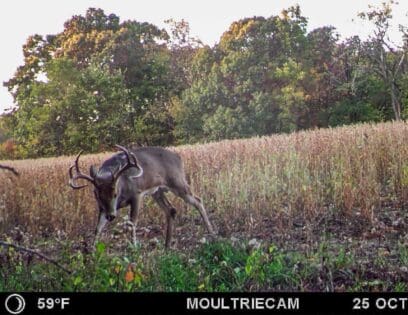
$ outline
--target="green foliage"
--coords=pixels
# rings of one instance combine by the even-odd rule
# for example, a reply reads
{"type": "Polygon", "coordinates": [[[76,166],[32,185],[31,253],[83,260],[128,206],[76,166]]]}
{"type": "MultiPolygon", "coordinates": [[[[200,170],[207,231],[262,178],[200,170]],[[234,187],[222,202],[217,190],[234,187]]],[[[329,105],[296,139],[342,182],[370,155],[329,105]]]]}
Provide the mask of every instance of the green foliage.
{"type": "Polygon", "coordinates": [[[221,291],[242,290],[244,285],[245,277],[244,266],[247,255],[244,248],[237,248],[226,242],[216,242],[218,243],[206,244],[197,252],[197,265],[202,267],[202,271],[199,273],[200,277],[198,289],[202,291],[221,291]]]}
{"type": "MultiPolygon", "coordinates": [[[[394,2],[390,1],[379,8],[371,7],[359,16],[375,25],[377,32],[363,43],[357,36],[340,42],[334,27],[319,27],[307,33],[307,18],[303,16],[299,6],[290,7],[278,16],[246,18],[233,22],[214,47],[204,46],[199,39],[190,36],[189,22],[169,20],[170,34],[154,25],[131,20],[122,22],[115,14],[107,14],[101,9],[89,8],[84,16],[76,15],[66,21],[62,32],[45,36],[36,34],[28,38],[23,48],[24,63],[5,84],[18,106],[0,119],[0,157],[31,157],[70,154],[82,149],[90,153],[112,148],[112,144],[137,142],[154,145],[166,145],[233,138],[239,138],[312,128],[408,117],[406,47],[390,50],[386,36],[394,2]]],[[[401,26],[402,35],[407,31],[401,26]]]]}
{"type": "Polygon", "coordinates": [[[133,109],[129,102],[129,94],[123,82],[123,78],[119,72],[111,73],[105,68],[100,68],[93,65],[81,71],[76,68],[73,62],[68,59],[61,58],[51,61],[47,66],[48,82],[37,82],[31,89],[29,103],[20,104],[21,106],[16,113],[17,117],[14,133],[16,139],[22,147],[22,155],[26,157],[50,155],[54,154],[75,153],[80,148],[93,152],[109,147],[123,140],[129,141],[134,131],[130,129],[131,123],[129,122],[133,109]]]}
{"type": "MultiPolygon", "coordinates": [[[[234,245],[227,241],[221,241],[202,245],[197,249],[188,253],[176,251],[164,252],[160,249],[153,251],[144,251],[139,248],[130,247],[119,255],[111,253],[107,245],[103,243],[98,243],[95,252],[88,254],[70,250],[71,244],[65,242],[60,254],[60,262],[66,262],[68,268],[72,270],[72,274],[68,274],[54,266],[41,261],[26,260],[24,256],[12,249],[0,249],[0,256],[2,263],[0,267],[0,291],[113,291],[117,292],[130,291],[163,291],[168,292],[191,291],[221,292],[239,291],[288,290],[308,290],[305,284],[323,290],[347,289],[351,290],[374,289],[379,286],[399,291],[407,290],[404,282],[397,282],[392,289],[386,280],[370,279],[370,272],[364,277],[365,269],[358,265],[352,250],[328,241],[324,241],[316,248],[307,252],[293,251],[284,251],[272,244],[262,246],[258,248],[252,248],[242,243],[234,245]]],[[[405,266],[406,250],[401,247],[401,266],[405,266]]]]}
{"type": "Polygon", "coordinates": [[[155,144],[163,144],[173,141],[170,135],[172,126],[167,110],[166,99],[171,92],[170,77],[168,73],[169,54],[164,45],[156,42],[167,39],[167,33],[150,24],[131,21],[119,23],[119,18],[113,14],[108,16],[101,10],[92,8],[87,11],[86,16],[73,16],[65,25],[64,32],[43,38],[38,35],[29,38],[24,48],[26,58],[24,66],[19,68],[15,76],[5,84],[12,93],[19,107],[12,113],[15,118],[11,126],[13,137],[18,144],[20,157],[29,157],[66,154],[76,152],[80,149],[90,152],[102,151],[116,143],[126,143],[142,140],[155,144]]]}
{"type": "Polygon", "coordinates": [[[177,255],[169,253],[155,258],[159,261],[155,262],[154,268],[150,274],[150,281],[147,283],[146,290],[173,292],[182,291],[196,291],[197,275],[196,270],[190,266],[190,264],[184,255],[177,255]]]}
{"type": "Polygon", "coordinates": [[[387,88],[391,106],[395,120],[401,120],[402,106],[401,90],[399,82],[404,75],[403,69],[404,61],[406,58],[406,28],[403,26],[399,26],[403,36],[404,47],[397,49],[392,48],[395,44],[391,42],[387,34],[390,27],[390,21],[392,18],[392,6],[397,2],[390,0],[382,3],[379,7],[373,6],[369,6],[369,11],[359,13],[359,17],[370,22],[374,26],[374,30],[368,41],[363,44],[364,49],[362,53],[370,64],[370,70],[376,74],[381,79],[383,84],[387,88]]]}
{"type": "Polygon", "coordinates": [[[196,141],[203,137],[209,140],[214,140],[225,138],[249,137],[258,134],[268,134],[278,131],[277,118],[280,109],[276,101],[276,89],[281,83],[275,74],[276,69],[282,65],[289,55],[296,59],[300,52],[298,47],[304,43],[305,37],[305,26],[306,20],[301,16],[297,6],[287,11],[284,18],[273,16],[267,19],[259,17],[249,18],[233,23],[228,31],[224,34],[212,54],[206,48],[198,52],[193,60],[193,69],[198,73],[190,88],[183,93],[183,114],[175,117],[177,133],[187,137],[186,141],[196,141]]]}
{"type": "Polygon", "coordinates": [[[233,23],[211,52],[207,49],[199,49],[192,62],[195,79],[183,94],[175,116],[175,135],[188,142],[246,137],[317,127],[322,127],[366,121],[379,121],[385,116],[383,112],[387,107],[378,95],[386,95],[387,91],[383,84],[374,77],[365,80],[367,72],[361,71],[363,62],[358,57],[361,46],[357,40],[350,40],[341,45],[337,44],[338,36],[332,27],[318,28],[306,34],[306,18],[301,15],[299,7],[293,7],[278,16],[248,18],[233,23]]]}
{"type": "Polygon", "coordinates": [[[352,124],[358,122],[379,122],[382,116],[381,112],[369,103],[359,102],[360,101],[352,102],[348,100],[337,102],[332,109],[329,122],[331,126],[343,125],[344,124],[352,124]]]}

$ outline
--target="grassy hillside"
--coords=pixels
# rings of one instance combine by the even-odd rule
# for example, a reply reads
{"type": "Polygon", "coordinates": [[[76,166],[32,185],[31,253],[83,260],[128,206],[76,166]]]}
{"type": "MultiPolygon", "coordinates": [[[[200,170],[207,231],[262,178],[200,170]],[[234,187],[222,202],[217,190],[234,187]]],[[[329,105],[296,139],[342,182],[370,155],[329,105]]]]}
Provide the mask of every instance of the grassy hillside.
{"type": "MultiPolygon", "coordinates": [[[[302,267],[322,263],[343,254],[342,263],[333,263],[330,268],[338,269],[345,264],[351,274],[337,286],[331,270],[325,277],[312,273],[313,280],[308,285],[300,281],[282,283],[278,288],[291,289],[343,290],[358,287],[355,281],[365,289],[373,289],[369,281],[374,281],[368,272],[373,265],[373,259],[383,258],[374,269],[385,268],[393,274],[384,275],[386,284],[374,282],[381,290],[408,289],[401,284],[408,278],[406,269],[399,270],[408,259],[408,216],[406,211],[408,202],[408,124],[402,122],[373,125],[362,125],[332,129],[326,129],[242,140],[228,140],[216,143],[170,148],[182,155],[194,192],[202,198],[220,235],[226,239],[228,244],[202,245],[205,230],[197,211],[186,206],[176,198],[172,199],[178,210],[173,247],[176,251],[167,259],[180,259],[181,264],[198,259],[195,251],[216,250],[217,246],[230,248],[232,256],[238,255],[246,262],[231,268],[243,268],[252,255],[259,255],[259,264],[263,265],[277,257],[291,257],[288,252],[302,253],[290,263],[303,260],[302,267]],[[186,248],[191,248],[193,257],[183,257],[186,248]],[[250,246],[240,254],[241,246],[250,246]],[[278,249],[280,255],[272,255],[278,249]]],[[[75,251],[83,255],[89,252],[88,244],[91,240],[97,216],[91,187],[76,192],[68,186],[68,168],[75,157],[56,158],[1,162],[17,169],[21,174],[18,179],[3,171],[0,175],[0,235],[21,244],[35,246],[52,254],[63,251],[75,251]]],[[[150,199],[146,198],[139,222],[138,234],[142,244],[137,256],[149,260],[143,253],[163,246],[164,215],[150,199]]],[[[105,255],[118,255],[122,258],[128,247],[126,240],[130,238],[124,223],[127,210],[122,210],[121,217],[108,227],[102,240],[107,245],[100,251],[105,255]]],[[[82,170],[88,170],[91,164],[98,164],[113,153],[107,153],[82,157],[82,170]]],[[[273,282],[263,283],[258,281],[252,288],[245,282],[224,289],[274,289],[273,282]]],[[[206,285],[203,277],[189,287],[175,287],[179,289],[205,289],[220,290],[220,287],[206,285]]],[[[170,289],[157,280],[157,284],[141,288],[163,290],[170,289]]],[[[60,289],[102,289],[84,286],[56,287],[60,289]]],[[[11,261],[8,252],[3,250],[0,255],[4,260],[11,261]]],[[[266,282],[268,271],[260,270],[266,282]]],[[[124,273],[130,265],[122,261],[124,273]]],[[[28,264],[23,254],[19,259],[28,264]]],[[[127,290],[125,285],[117,289],[127,290]]]]}

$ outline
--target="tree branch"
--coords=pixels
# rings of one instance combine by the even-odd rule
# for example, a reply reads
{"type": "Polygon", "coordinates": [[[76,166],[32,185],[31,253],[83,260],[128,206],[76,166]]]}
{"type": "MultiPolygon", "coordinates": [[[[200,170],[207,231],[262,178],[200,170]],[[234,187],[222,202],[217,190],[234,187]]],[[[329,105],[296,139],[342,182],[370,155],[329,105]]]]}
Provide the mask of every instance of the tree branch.
{"type": "Polygon", "coordinates": [[[7,166],[3,165],[0,165],[0,169],[5,169],[11,171],[14,175],[19,176],[19,173],[12,167],[7,166]]]}
{"type": "Polygon", "coordinates": [[[406,53],[404,51],[401,57],[399,62],[395,71],[396,74],[398,74],[404,61],[406,53]]]}
{"type": "Polygon", "coordinates": [[[53,264],[63,270],[69,274],[70,274],[72,273],[73,272],[63,266],[53,259],[52,259],[47,256],[32,249],[27,248],[22,246],[10,243],[5,242],[0,240],[0,246],[8,247],[12,247],[20,251],[27,252],[36,255],[53,264]]]}

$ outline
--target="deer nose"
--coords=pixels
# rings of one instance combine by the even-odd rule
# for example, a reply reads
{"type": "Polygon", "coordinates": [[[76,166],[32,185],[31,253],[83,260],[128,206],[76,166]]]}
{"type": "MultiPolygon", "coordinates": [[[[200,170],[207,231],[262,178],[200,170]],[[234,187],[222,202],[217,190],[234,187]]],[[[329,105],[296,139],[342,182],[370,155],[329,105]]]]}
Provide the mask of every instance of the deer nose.
{"type": "Polygon", "coordinates": [[[107,214],[106,217],[107,220],[111,222],[112,221],[114,220],[116,216],[111,214],[107,214]]]}

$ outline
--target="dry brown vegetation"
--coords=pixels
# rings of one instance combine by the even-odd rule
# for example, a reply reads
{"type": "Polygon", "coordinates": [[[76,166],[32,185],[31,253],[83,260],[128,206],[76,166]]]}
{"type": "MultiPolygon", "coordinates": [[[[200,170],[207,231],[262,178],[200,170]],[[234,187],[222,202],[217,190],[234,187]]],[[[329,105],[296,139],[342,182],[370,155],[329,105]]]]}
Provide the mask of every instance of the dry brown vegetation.
{"type": "MultiPolygon", "coordinates": [[[[189,179],[196,194],[202,197],[209,211],[210,218],[218,230],[233,245],[239,243],[257,245],[261,240],[265,248],[280,248],[285,252],[276,262],[273,254],[268,256],[269,263],[284,266],[282,256],[295,264],[286,271],[300,280],[294,284],[270,284],[254,288],[278,288],[309,290],[406,290],[408,251],[408,123],[401,122],[326,129],[242,140],[227,140],[222,142],[171,148],[182,156],[189,179]]],[[[60,157],[56,158],[1,162],[14,167],[20,172],[19,178],[8,172],[0,172],[0,238],[38,249],[57,257],[69,248],[69,253],[88,253],[96,221],[96,206],[91,189],[73,190],[68,186],[68,169],[75,157],[60,157]]],[[[164,242],[164,216],[150,198],[146,199],[138,225],[143,265],[147,268],[153,264],[152,276],[167,266],[168,257],[164,256],[165,265],[153,265],[162,255],[154,256],[157,240],[164,242]]],[[[172,200],[178,211],[173,247],[186,254],[185,247],[200,251],[201,239],[206,232],[197,211],[188,209],[184,203],[172,196],[172,200]]],[[[109,225],[103,239],[119,257],[126,252],[126,237],[130,238],[130,233],[125,233],[124,217],[128,211],[121,210],[122,216],[109,225]]],[[[84,172],[92,164],[99,164],[113,153],[82,156],[81,165],[84,172]]],[[[20,283],[19,273],[14,270],[15,261],[6,255],[2,259],[9,262],[6,273],[15,272],[17,277],[4,284],[4,288],[14,288],[15,283],[20,283]]],[[[213,274],[219,267],[216,262],[208,271],[213,274]]],[[[73,263],[73,267],[86,274],[87,267],[83,270],[73,263]]],[[[157,289],[156,285],[146,284],[148,290],[157,289]]],[[[260,256],[259,266],[263,266],[265,256],[260,256]]],[[[203,287],[194,283],[192,290],[203,287]]],[[[29,256],[25,264],[29,267],[29,256]]],[[[247,287],[231,286],[236,289],[247,287]]]]}
{"type": "MultiPolygon", "coordinates": [[[[268,225],[282,231],[296,225],[317,224],[327,213],[364,220],[367,226],[375,220],[377,211],[383,207],[401,208],[408,202],[408,123],[388,123],[375,125],[362,125],[332,129],[326,129],[242,140],[230,140],[202,145],[184,146],[174,148],[182,157],[194,191],[203,198],[221,234],[245,233],[253,236],[268,237],[268,225]]],[[[0,233],[6,233],[17,226],[32,235],[46,237],[58,232],[71,237],[88,234],[93,231],[96,214],[95,203],[90,187],[80,191],[74,191],[68,185],[67,171],[74,157],[53,158],[2,162],[14,167],[22,174],[17,179],[6,172],[1,172],[0,203],[0,233]]],[[[164,221],[160,210],[151,202],[147,200],[139,226],[160,224],[164,221]]],[[[174,200],[178,208],[183,210],[177,224],[182,228],[183,224],[194,225],[195,219],[199,220],[198,212],[186,210],[182,203],[174,200]]],[[[113,153],[87,155],[82,158],[82,170],[88,170],[91,164],[98,164],[113,153]]]]}

